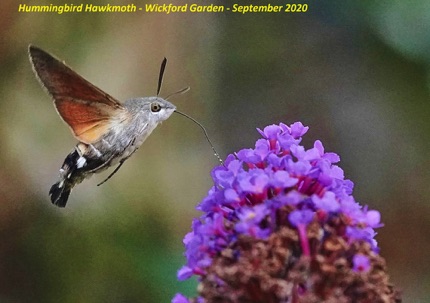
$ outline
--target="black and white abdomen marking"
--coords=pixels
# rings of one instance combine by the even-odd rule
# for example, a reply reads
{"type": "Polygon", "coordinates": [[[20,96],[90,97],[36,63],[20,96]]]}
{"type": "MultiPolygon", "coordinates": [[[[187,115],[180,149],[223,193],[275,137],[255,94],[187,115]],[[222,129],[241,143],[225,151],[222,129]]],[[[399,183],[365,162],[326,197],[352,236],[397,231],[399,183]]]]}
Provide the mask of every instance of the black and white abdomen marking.
{"type": "Polygon", "coordinates": [[[81,174],[80,171],[86,164],[86,159],[79,155],[76,149],[66,157],[62,166],[59,172],[59,178],[58,182],[53,185],[50,190],[49,193],[52,203],[60,207],[65,207],[70,193],[72,188],[78,183],[85,179],[85,175],[81,174]]]}
{"type": "Polygon", "coordinates": [[[73,187],[83,181],[83,180],[102,168],[108,168],[104,164],[106,161],[98,149],[91,145],[87,145],[83,143],[79,143],[75,148],[65,159],[59,171],[59,180],[51,188],[49,192],[52,203],[60,207],[65,207],[68,198],[73,187]]]}

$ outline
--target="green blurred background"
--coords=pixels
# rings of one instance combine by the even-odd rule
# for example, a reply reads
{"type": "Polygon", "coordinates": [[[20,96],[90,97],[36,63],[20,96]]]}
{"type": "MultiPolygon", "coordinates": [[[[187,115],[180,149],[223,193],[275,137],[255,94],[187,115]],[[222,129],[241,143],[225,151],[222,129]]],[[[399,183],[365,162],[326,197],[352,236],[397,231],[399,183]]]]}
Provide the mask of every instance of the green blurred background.
{"type": "MultiPolygon", "coordinates": [[[[0,145],[0,302],[168,302],[176,292],[195,295],[196,281],[176,282],[176,272],[184,262],[181,238],[190,230],[191,219],[200,214],[193,209],[211,186],[210,169],[218,163],[200,130],[188,120],[175,114],[158,128],[144,145],[109,182],[100,187],[95,186],[108,174],[94,177],[78,186],[71,196],[67,208],[59,209],[51,205],[48,194],[64,158],[77,142],[57,115],[50,99],[35,80],[27,56],[27,45],[32,43],[57,55],[90,81],[120,100],[155,94],[159,65],[165,55],[169,60],[162,92],[164,96],[188,85],[192,88],[191,92],[173,99],[178,108],[201,121],[207,128],[222,156],[242,148],[251,147],[259,136],[255,129],[272,123],[301,121],[311,127],[304,142],[309,148],[314,140],[321,139],[327,150],[339,153],[346,176],[355,182],[355,196],[357,200],[381,211],[385,225],[377,236],[393,282],[404,291],[404,302],[430,302],[430,83],[429,79],[430,49],[430,1],[307,1],[309,12],[300,14],[258,14],[238,15],[230,13],[208,14],[58,14],[17,13],[19,0],[2,0],[0,6],[0,145]]],[[[28,4],[44,4],[81,3],[70,1],[21,1],[28,4]]],[[[266,4],[249,0],[236,3],[266,4]]],[[[128,4],[119,0],[112,0],[110,4],[128,4]]],[[[105,4],[107,1],[92,0],[92,4],[105,4]]],[[[138,0],[134,4],[143,6],[145,2],[138,0]]],[[[200,0],[199,4],[218,3],[200,0]]],[[[175,4],[192,3],[179,0],[175,4]]]]}

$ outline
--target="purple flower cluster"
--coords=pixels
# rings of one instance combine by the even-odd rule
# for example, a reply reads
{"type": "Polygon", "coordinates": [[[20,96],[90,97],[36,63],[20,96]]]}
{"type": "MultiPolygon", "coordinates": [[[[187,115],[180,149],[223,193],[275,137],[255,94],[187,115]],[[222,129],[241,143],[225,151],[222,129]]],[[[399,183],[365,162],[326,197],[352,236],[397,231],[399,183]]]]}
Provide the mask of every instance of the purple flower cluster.
{"type": "MultiPolygon", "coordinates": [[[[343,170],[335,164],[341,160],[337,154],[324,151],[323,143],[316,141],[312,148],[306,150],[300,143],[303,135],[309,130],[302,123],[297,122],[288,126],[282,123],[268,126],[262,130],[258,129],[263,138],[258,140],[253,149],[243,149],[236,153],[228,156],[224,164],[213,169],[212,174],[214,185],[197,208],[204,213],[199,219],[194,219],[191,232],[186,235],[183,242],[186,248],[185,255],[188,262],[178,271],[178,279],[183,280],[195,275],[204,276],[214,257],[233,245],[241,237],[246,236],[264,241],[283,226],[296,229],[299,238],[302,255],[308,256],[312,254],[306,230],[313,221],[322,226],[336,218],[343,221],[336,233],[348,242],[361,241],[368,242],[373,251],[377,251],[374,228],[381,227],[379,212],[359,205],[352,196],[353,184],[350,180],[345,179],[343,170]]],[[[370,263],[367,257],[357,253],[350,260],[354,271],[364,272],[369,269],[370,263]]],[[[189,302],[181,295],[177,295],[172,302],[189,302]]],[[[329,232],[323,229],[322,239],[329,232]]]]}

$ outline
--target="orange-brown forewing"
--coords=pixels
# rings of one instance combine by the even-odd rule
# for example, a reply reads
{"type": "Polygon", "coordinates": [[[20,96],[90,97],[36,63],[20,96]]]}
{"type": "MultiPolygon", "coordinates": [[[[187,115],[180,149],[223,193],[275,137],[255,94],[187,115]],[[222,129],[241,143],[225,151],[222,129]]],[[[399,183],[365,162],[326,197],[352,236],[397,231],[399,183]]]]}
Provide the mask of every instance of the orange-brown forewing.
{"type": "Polygon", "coordinates": [[[89,144],[99,140],[109,129],[115,121],[127,116],[124,108],[119,102],[109,95],[93,85],[75,72],[63,63],[46,52],[34,46],[30,46],[29,49],[30,58],[35,72],[43,85],[54,100],[54,104],[58,112],[62,118],[70,127],[75,137],[82,142],[89,144]]]}
{"type": "Polygon", "coordinates": [[[97,141],[101,136],[107,132],[110,127],[111,122],[113,118],[110,114],[111,109],[106,105],[102,103],[97,103],[73,99],[63,99],[55,101],[56,107],[61,116],[67,123],[71,127],[74,134],[79,140],[88,144],[97,141]]]}

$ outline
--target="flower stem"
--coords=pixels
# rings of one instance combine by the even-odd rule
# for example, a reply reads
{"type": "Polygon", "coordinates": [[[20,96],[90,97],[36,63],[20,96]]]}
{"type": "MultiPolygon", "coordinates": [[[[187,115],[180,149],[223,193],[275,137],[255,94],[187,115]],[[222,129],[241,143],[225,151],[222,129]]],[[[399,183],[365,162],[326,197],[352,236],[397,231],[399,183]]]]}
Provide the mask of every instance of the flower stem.
{"type": "Polygon", "coordinates": [[[304,224],[298,224],[297,228],[298,230],[301,246],[302,250],[304,255],[310,257],[310,249],[309,242],[307,236],[306,229],[306,225],[304,224]]]}

